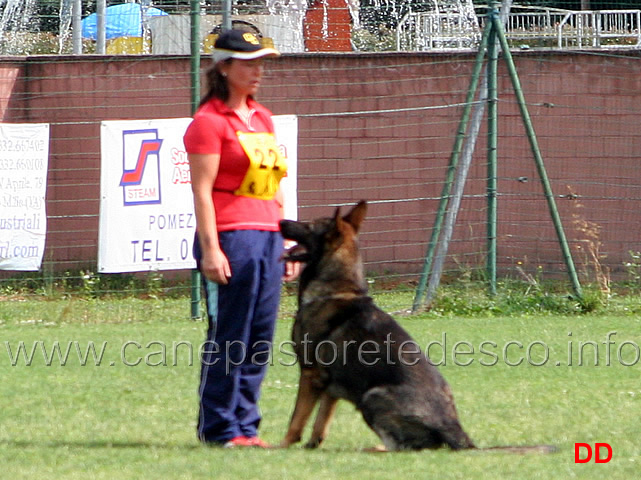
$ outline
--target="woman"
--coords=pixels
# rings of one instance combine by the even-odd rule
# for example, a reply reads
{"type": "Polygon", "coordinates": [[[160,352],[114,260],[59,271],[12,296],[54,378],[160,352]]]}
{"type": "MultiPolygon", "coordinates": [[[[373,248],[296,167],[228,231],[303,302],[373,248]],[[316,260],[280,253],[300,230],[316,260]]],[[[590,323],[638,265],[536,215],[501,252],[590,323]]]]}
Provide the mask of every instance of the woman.
{"type": "MultiPolygon", "coordinates": [[[[221,34],[215,43],[213,57],[214,65],[208,72],[208,91],[185,134],[184,141],[189,158],[197,228],[194,251],[198,267],[203,276],[209,321],[208,336],[202,361],[198,434],[201,441],[230,447],[241,446],[268,447],[256,434],[261,418],[257,403],[268,360],[279,302],[283,269],[280,259],[283,249],[278,223],[282,216],[283,198],[278,183],[286,171],[286,165],[274,140],[271,112],[254,100],[263,72],[263,58],[280,56],[274,48],[263,48],[255,34],[231,29],[221,34]]],[[[295,279],[299,267],[286,263],[284,279],[295,279]]]]}

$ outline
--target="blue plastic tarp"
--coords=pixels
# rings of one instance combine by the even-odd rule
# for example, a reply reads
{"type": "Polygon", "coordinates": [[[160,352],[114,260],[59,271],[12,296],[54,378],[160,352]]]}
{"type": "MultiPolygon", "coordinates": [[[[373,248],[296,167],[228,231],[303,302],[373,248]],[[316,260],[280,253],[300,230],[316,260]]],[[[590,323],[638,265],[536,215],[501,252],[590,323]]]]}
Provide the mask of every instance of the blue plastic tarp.
{"type": "MultiPolygon", "coordinates": [[[[134,3],[126,3],[124,4],[114,5],[106,8],[106,39],[111,39],[121,37],[142,37],[142,12],[141,5],[134,3]]],[[[82,37],[97,40],[97,14],[93,13],[82,20],[82,37]]],[[[147,17],[168,15],[167,13],[155,7],[148,7],[145,13],[147,17]]]]}

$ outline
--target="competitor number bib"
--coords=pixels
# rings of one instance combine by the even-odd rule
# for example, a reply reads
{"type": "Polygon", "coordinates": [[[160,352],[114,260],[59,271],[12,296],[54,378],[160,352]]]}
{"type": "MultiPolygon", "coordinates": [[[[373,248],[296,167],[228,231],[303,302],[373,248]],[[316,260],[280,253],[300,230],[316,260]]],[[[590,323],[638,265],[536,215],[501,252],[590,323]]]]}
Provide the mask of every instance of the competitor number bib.
{"type": "Polygon", "coordinates": [[[233,194],[265,200],[269,200],[273,198],[279,187],[280,181],[287,171],[286,160],[279,148],[272,133],[259,133],[237,132],[238,139],[250,162],[249,167],[241,184],[233,194]]]}

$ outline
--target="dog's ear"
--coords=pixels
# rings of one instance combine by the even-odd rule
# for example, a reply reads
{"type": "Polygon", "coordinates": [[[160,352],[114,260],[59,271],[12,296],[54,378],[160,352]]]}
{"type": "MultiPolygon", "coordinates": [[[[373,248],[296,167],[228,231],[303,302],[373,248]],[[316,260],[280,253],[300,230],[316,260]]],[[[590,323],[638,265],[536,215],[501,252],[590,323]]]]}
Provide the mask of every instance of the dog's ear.
{"type": "Polygon", "coordinates": [[[357,234],[359,230],[361,225],[361,224],[365,217],[367,210],[367,201],[361,200],[352,210],[343,217],[343,220],[351,224],[357,234]]]}
{"type": "Polygon", "coordinates": [[[333,218],[335,224],[337,229],[340,230],[341,228],[341,223],[343,222],[343,218],[341,216],[340,211],[340,207],[336,207],[333,218]]]}

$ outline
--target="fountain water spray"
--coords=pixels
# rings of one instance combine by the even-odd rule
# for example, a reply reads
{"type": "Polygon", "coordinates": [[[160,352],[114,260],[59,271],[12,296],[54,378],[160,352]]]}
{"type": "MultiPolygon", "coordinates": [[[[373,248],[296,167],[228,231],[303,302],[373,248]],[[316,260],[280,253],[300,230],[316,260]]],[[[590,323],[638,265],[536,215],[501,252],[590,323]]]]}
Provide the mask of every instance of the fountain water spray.
{"type": "Polygon", "coordinates": [[[290,32],[294,33],[292,40],[292,45],[289,45],[289,51],[293,51],[297,52],[304,51],[303,22],[307,10],[308,0],[266,0],[266,7],[270,14],[280,16],[285,19],[290,32]]]}
{"type": "Polygon", "coordinates": [[[16,55],[23,54],[28,45],[25,45],[28,31],[33,30],[32,22],[36,12],[37,0],[0,0],[0,8],[2,8],[2,14],[0,18],[0,54],[5,55],[16,55]]]}

